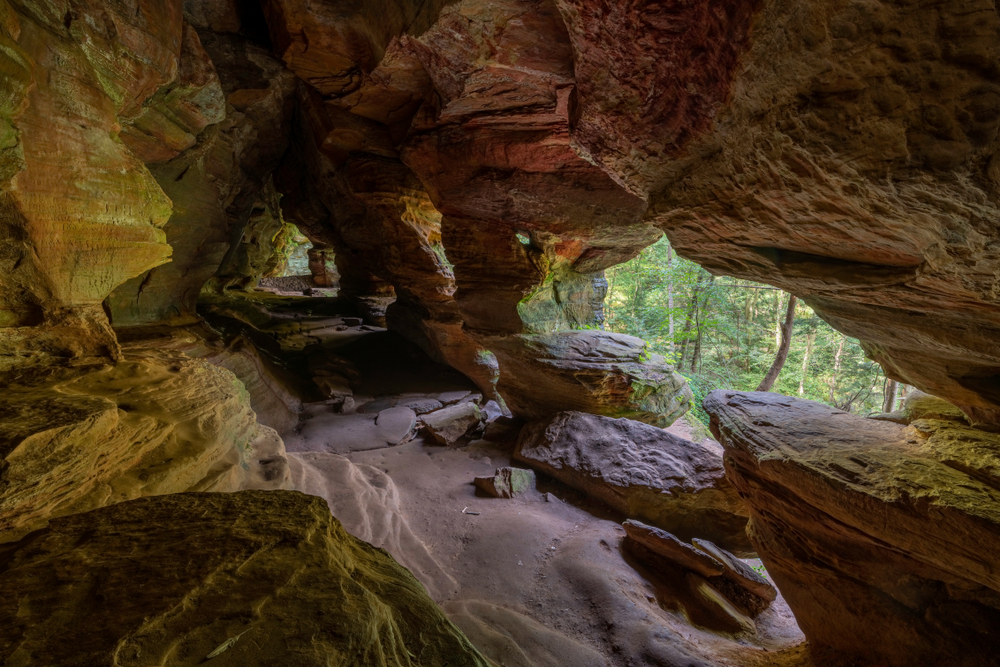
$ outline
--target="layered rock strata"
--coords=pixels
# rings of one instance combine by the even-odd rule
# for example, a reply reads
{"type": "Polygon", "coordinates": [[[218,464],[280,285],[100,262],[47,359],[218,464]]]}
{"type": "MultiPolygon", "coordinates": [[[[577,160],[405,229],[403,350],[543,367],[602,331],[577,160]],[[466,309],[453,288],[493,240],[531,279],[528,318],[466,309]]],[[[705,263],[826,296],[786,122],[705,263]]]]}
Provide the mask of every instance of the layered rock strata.
{"type": "Polygon", "coordinates": [[[765,393],[716,391],[705,400],[713,431],[726,448],[726,474],[746,501],[751,513],[750,538],[811,644],[875,664],[970,666],[999,664],[992,648],[1000,628],[1000,592],[995,555],[1000,545],[1000,489],[997,476],[1000,437],[975,429],[946,409],[915,411],[908,425],[866,419],[817,403],[765,393]]]}
{"type": "MultiPolygon", "coordinates": [[[[492,396],[498,365],[516,376],[521,363],[543,368],[549,359],[530,336],[562,331],[562,339],[575,335],[570,330],[600,326],[604,268],[629,258],[660,234],[640,219],[646,204],[576,149],[569,130],[573,91],[572,46],[557,6],[549,3],[462,3],[421,6],[419,18],[396,36],[398,8],[381,16],[377,11],[314,9],[302,16],[295,2],[266,2],[273,42],[288,66],[313,87],[300,92],[299,136],[279,179],[288,196],[287,214],[317,239],[334,244],[345,287],[376,294],[380,288],[353,266],[362,266],[393,286],[398,300],[388,309],[386,322],[420,344],[430,355],[459,369],[492,396]],[[311,182],[298,178],[302,163],[310,165],[311,182]],[[302,50],[308,30],[308,55],[302,50]]],[[[508,381],[499,393],[536,417],[610,399],[600,412],[643,416],[645,408],[570,381],[557,392],[535,390],[535,376],[521,383],[508,381]]],[[[616,341],[599,342],[603,331],[580,332],[579,346],[614,348],[616,341]]],[[[579,368],[583,374],[614,376],[604,384],[623,379],[616,369],[579,368]]],[[[671,420],[680,404],[656,417],[671,420]]]]}
{"type": "Polygon", "coordinates": [[[585,283],[604,268],[629,258],[664,230],[681,253],[716,272],[770,282],[795,293],[840,330],[857,337],[894,377],[951,399],[981,422],[998,421],[994,246],[999,181],[997,153],[1000,112],[995,84],[1000,16],[986,0],[953,0],[933,6],[835,3],[814,7],[782,0],[726,6],[609,6],[576,0],[435,3],[305,10],[299,0],[267,0],[269,28],[278,55],[315,90],[325,110],[319,139],[357,165],[379,160],[413,172],[440,215],[442,241],[454,271],[459,316],[474,337],[531,333],[531,319],[576,327],[580,302],[552,299],[523,308],[539,291],[558,296],[548,285],[585,283]]]}
{"type": "Polygon", "coordinates": [[[230,371],[176,352],[130,348],[123,362],[70,368],[52,367],[23,374],[9,373],[4,376],[6,389],[0,397],[4,419],[0,424],[0,540],[8,541],[43,526],[50,518],[81,512],[138,497],[192,491],[235,491],[242,488],[283,488],[289,481],[283,441],[272,428],[258,424],[244,387],[230,371]]]}
{"type": "Polygon", "coordinates": [[[216,664],[325,666],[333,663],[395,667],[423,665],[486,667],[487,663],[427,595],[420,583],[385,552],[350,536],[331,515],[323,499],[286,491],[227,494],[184,494],[142,499],[60,519],[30,538],[1,547],[0,585],[8,593],[0,603],[0,619],[6,631],[0,639],[0,659],[7,665],[146,665],[150,664],[199,665],[210,659],[216,664]],[[93,605],[94,591],[99,591],[103,604],[93,605]]]}
{"type": "Polygon", "coordinates": [[[681,439],[653,426],[625,419],[616,419],[576,412],[562,412],[548,419],[530,424],[522,430],[514,454],[514,458],[601,501],[630,518],[638,519],[686,539],[697,537],[709,538],[741,554],[752,550],[746,534],[747,510],[724,474],[722,458],[698,444],[681,439]]]}

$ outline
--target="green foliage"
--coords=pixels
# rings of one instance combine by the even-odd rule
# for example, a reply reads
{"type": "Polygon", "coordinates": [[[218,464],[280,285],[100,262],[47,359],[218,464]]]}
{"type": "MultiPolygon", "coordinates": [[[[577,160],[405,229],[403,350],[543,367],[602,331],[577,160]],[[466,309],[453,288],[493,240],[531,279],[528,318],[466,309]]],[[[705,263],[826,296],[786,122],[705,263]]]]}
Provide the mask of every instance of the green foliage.
{"type": "MultiPolygon", "coordinates": [[[[749,281],[711,275],[695,263],[676,257],[665,237],[631,261],[607,270],[609,289],[605,304],[606,330],[642,337],[647,342],[649,351],[666,356],[688,380],[696,400],[692,415],[705,424],[709,419],[700,407],[705,394],[718,388],[753,392],[774,360],[780,340],[779,322],[784,320],[789,296],[779,289],[749,281]]],[[[885,379],[880,366],[866,357],[857,340],[842,335],[817,316],[808,305],[798,301],[790,352],[772,391],[819,401],[862,415],[881,412],[885,379]]]]}

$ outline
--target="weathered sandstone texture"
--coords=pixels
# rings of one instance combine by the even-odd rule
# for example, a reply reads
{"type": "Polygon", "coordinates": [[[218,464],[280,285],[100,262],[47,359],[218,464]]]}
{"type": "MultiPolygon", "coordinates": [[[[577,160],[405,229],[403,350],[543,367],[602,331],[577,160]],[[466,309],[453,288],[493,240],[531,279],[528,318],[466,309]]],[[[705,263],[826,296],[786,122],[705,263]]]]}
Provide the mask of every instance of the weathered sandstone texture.
{"type": "Polygon", "coordinates": [[[210,658],[213,665],[362,665],[376,667],[484,667],[488,664],[432,601],[418,581],[385,552],[348,535],[322,499],[290,491],[246,492],[231,494],[192,493],[141,499],[53,521],[49,527],[19,542],[0,546],[0,585],[6,593],[0,601],[0,622],[6,630],[0,638],[0,661],[11,667],[89,665],[202,665],[210,658]]]}
{"type": "MultiPolygon", "coordinates": [[[[606,31],[606,24],[626,25],[627,8],[617,16],[581,8],[577,21],[581,50],[600,37],[611,42],[606,49],[585,51],[595,73],[617,72],[613,94],[592,83],[595,99],[581,89],[582,115],[600,120],[608,97],[617,113],[615,124],[590,124],[601,134],[581,130],[576,136],[605,165],[614,165],[626,154],[604,134],[613,131],[619,138],[674,136],[674,143],[664,147],[676,160],[634,150],[627,158],[651,183],[648,217],[666,232],[681,254],[717,272],[770,282],[796,294],[839,330],[861,339],[866,350],[894,377],[961,405],[977,422],[1000,423],[997,279],[999,254],[995,243],[1000,195],[1000,89],[996,88],[1000,51],[1000,16],[994,3],[981,0],[951,0],[935,5],[890,3],[803,3],[782,1],[743,4],[725,19],[704,14],[698,18],[710,48],[685,71],[695,105],[678,105],[634,59],[678,48],[673,40],[636,40],[628,30],[606,31]],[[676,122],[676,133],[650,133],[647,108],[613,104],[629,91],[640,96],[656,89],[650,103],[695,112],[689,122],[676,122]],[[731,54],[718,64],[733,74],[728,84],[720,71],[706,66],[714,48],[731,54]],[[716,106],[704,92],[713,89],[726,91],[716,106]],[[733,32],[744,27],[752,10],[752,26],[741,40],[733,32]],[[683,152],[675,137],[690,137],[683,152]]],[[[642,16],[647,25],[674,19],[665,7],[642,16]]],[[[629,179],[624,164],[613,170],[629,179]]]]}
{"type": "Polygon", "coordinates": [[[659,355],[648,354],[644,341],[636,337],[599,331],[565,332],[484,338],[500,362],[500,378],[498,388],[515,414],[527,419],[542,419],[557,411],[574,410],[616,417],[624,417],[666,427],[690,409],[692,395],[686,381],[659,355]]]}
{"type": "MultiPolygon", "coordinates": [[[[397,193],[432,203],[454,284],[454,305],[411,298],[406,306],[410,331],[422,330],[441,349],[460,347],[467,364],[474,345],[455,334],[456,324],[481,347],[492,350],[490,338],[585,326],[589,296],[597,295],[601,270],[629,258],[664,230],[681,253],[720,273],[769,281],[802,297],[833,325],[854,336],[899,379],[955,401],[979,422],[998,422],[1000,359],[997,347],[995,222],[1000,192],[998,65],[1000,16],[988,0],[949,0],[935,5],[757,0],[737,5],[600,3],[584,0],[510,0],[315,6],[300,0],[268,0],[264,4],[275,53],[310,86],[310,103],[300,103],[305,152],[323,153],[332,169],[307,160],[311,179],[336,183],[340,193],[387,218],[378,225],[356,225],[356,212],[334,222],[340,243],[399,292],[416,289],[392,263],[390,253],[356,237],[378,229],[400,229],[397,193]],[[379,186],[371,173],[399,174],[379,186]]],[[[324,227],[315,202],[334,189],[306,182],[296,193],[303,216],[324,227]]]]}
{"type": "Polygon", "coordinates": [[[113,324],[118,327],[165,322],[176,324],[195,320],[196,301],[203,286],[217,272],[214,288],[255,286],[273,252],[272,238],[282,225],[278,195],[269,178],[287,148],[295,78],[264,48],[239,35],[214,32],[210,27],[185,25],[178,80],[147,101],[125,142],[144,161],[174,208],[163,230],[173,250],[172,261],[142,274],[118,287],[108,300],[113,324]],[[184,143],[170,145],[172,134],[153,131],[169,119],[185,118],[197,111],[200,122],[182,134],[184,143]],[[137,127],[146,131],[140,142],[137,127]]]}
{"type": "Polygon", "coordinates": [[[408,570],[420,581],[434,600],[446,600],[453,595],[457,587],[454,578],[435,558],[407,522],[399,489],[387,474],[372,466],[354,463],[340,455],[323,452],[295,452],[288,455],[292,486],[296,490],[325,499],[333,515],[354,537],[389,552],[397,562],[408,570]]]}
{"type": "Polygon", "coordinates": [[[656,427],[626,419],[615,419],[578,412],[564,412],[525,427],[521,432],[514,455],[515,459],[551,476],[603,502],[630,518],[638,519],[686,539],[704,537],[724,545],[732,551],[744,553],[752,550],[746,534],[747,510],[724,474],[722,458],[700,445],[674,436],[656,427]]]}
{"type": "Polygon", "coordinates": [[[56,517],[144,496],[193,491],[235,491],[242,488],[283,488],[290,483],[283,442],[274,430],[257,422],[244,387],[230,371],[176,352],[137,348],[128,350],[124,360],[114,364],[68,368],[48,367],[23,373],[9,372],[2,377],[5,389],[0,398],[0,490],[0,542],[15,539],[56,517]]]}
{"type": "MultiPolygon", "coordinates": [[[[0,2],[0,40],[3,44],[4,101],[0,110],[0,132],[4,166],[0,175],[0,234],[4,249],[0,258],[3,287],[0,303],[0,364],[9,365],[34,355],[83,356],[114,356],[118,349],[99,304],[121,282],[167,260],[171,251],[161,228],[170,216],[171,204],[143,163],[122,140],[123,124],[141,114],[143,102],[177,78],[182,47],[194,47],[192,40],[184,40],[180,0],[123,4],[77,3],[72,10],[52,4],[14,3],[0,2]]],[[[184,120],[197,125],[200,121],[191,117],[184,120]]]]}
{"type": "MultiPolygon", "coordinates": [[[[312,238],[335,247],[343,294],[378,298],[390,283],[397,298],[386,313],[386,323],[420,344],[433,357],[462,371],[493,397],[498,365],[514,375],[522,362],[543,367],[547,359],[525,335],[561,333],[563,339],[602,323],[603,269],[632,256],[660,234],[641,219],[646,202],[624,188],[574,145],[569,127],[573,92],[573,50],[561,13],[554,3],[502,2],[375,5],[344,10],[273,0],[264,3],[274,46],[287,65],[313,87],[300,87],[293,145],[277,175],[284,213],[312,238]]],[[[535,376],[522,383],[509,382],[498,392],[535,418],[593,403],[606,413],[638,415],[645,410],[629,404],[627,391],[591,391],[571,380],[555,391],[533,390],[535,376]]],[[[578,369],[596,384],[616,384],[622,374],[611,366],[578,369]]],[[[578,346],[614,347],[615,342],[599,343],[602,331],[585,331],[578,346]]],[[[668,420],[681,405],[672,405],[662,418],[668,420]]]]}
{"type": "Polygon", "coordinates": [[[1000,581],[996,564],[1000,541],[1000,437],[974,428],[943,410],[916,410],[909,425],[865,419],[821,404],[772,394],[715,391],[705,401],[715,435],[725,447],[727,476],[747,502],[751,515],[749,534],[762,560],[794,612],[800,627],[814,647],[832,649],[875,664],[969,666],[999,664],[994,647],[1000,634],[1000,581]]]}

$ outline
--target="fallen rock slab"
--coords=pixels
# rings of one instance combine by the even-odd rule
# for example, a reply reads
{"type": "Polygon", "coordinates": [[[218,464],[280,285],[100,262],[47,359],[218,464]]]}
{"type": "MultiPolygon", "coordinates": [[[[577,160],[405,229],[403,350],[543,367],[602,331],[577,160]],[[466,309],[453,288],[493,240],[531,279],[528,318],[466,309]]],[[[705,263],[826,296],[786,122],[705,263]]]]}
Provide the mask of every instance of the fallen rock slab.
{"type": "Polygon", "coordinates": [[[693,572],[688,572],[686,578],[691,590],[706,607],[712,613],[725,624],[724,629],[733,632],[743,632],[752,633],[756,632],[756,625],[752,619],[737,608],[729,599],[706,580],[693,572]]]}
{"type": "Polygon", "coordinates": [[[521,432],[514,454],[515,459],[551,476],[605,503],[630,518],[635,518],[688,540],[694,537],[706,537],[738,553],[748,553],[752,548],[745,532],[747,511],[735,490],[725,478],[722,458],[701,446],[672,435],[659,428],[627,419],[617,419],[578,412],[563,412],[525,427],[521,432]]]}
{"type": "Polygon", "coordinates": [[[324,666],[336,664],[388,667],[423,665],[486,667],[488,663],[430,599],[421,584],[385,552],[350,536],[328,510],[325,500],[291,491],[248,491],[232,494],[194,493],[145,498],[52,521],[48,527],[21,541],[2,546],[0,564],[0,663],[7,665],[43,665],[50,667],[115,664],[124,667],[166,664],[182,667],[216,660],[211,664],[324,666]]]}
{"type": "Polygon", "coordinates": [[[716,560],[723,565],[722,576],[736,584],[748,592],[772,603],[777,597],[777,591],[770,583],[756,572],[748,565],[727,551],[709,541],[696,538],[691,541],[695,548],[716,560]]]}
{"type": "Polygon", "coordinates": [[[725,567],[716,558],[678,539],[666,531],[630,519],[622,523],[626,533],[625,548],[633,544],[637,544],[654,554],[681,568],[694,572],[704,577],[714,577],[723,574],[725,567]]]}
{"type": "Polygon", "coordinates": [[[534,471],[510,467],[497,468],[493,477],[477,477],[474,481],[475,486],[493,497],[507,499],[523,495],[535,489],[536,479],[534,471]]]}
{"type": "Polygon", "coordinates": [[[695,545],[685,543],[665,531],[629,519],[623,525],[627,534],[622,546],[626,551],[657,573],[669,579],[676,579],[681,572],[686,571],[704,578],[713,590],[712,596],[723,596],[727,603],[721,607],[714,602],[707,605],[714,615],[728,617],[727,606],[735,606],[743,617],[757,618],[777,597],[777,591],[747,565],[727,551],[709,542],[695,539],[695,545]]]}
{"type": "Polygon", "coordinates": [[[413,436],[416,425],[416,412],[406,407],[393,407],[379,412],[376,417],[375,424],[380,434],[389,444],[400,444],[408,440],[413,436]]]}
{"type": "Polygon", "coordinates": [[[452,446],[478,427],[482,421],[481,410],[477,404],[470,402],[462,402],[421,416],[424,428],[433,439],[443,445],[452,446]]]}
{"type": "MultiPolygon", "coordinates": [[[[767,393],[713,392],[704,400],[714,434],[725,447],[727,475],[749,504],[752,542],[812,646],[845,654],[864,664],[976,667],[999,664],[995,648],[1000,639],[1000,474],[1000,435],[973,429],[963,419],[919,418],[906,425],[862,418],[819,403],[767,393]]],[[[948,417],[948,410],[915,410],[915,415],[948,417]]]]}

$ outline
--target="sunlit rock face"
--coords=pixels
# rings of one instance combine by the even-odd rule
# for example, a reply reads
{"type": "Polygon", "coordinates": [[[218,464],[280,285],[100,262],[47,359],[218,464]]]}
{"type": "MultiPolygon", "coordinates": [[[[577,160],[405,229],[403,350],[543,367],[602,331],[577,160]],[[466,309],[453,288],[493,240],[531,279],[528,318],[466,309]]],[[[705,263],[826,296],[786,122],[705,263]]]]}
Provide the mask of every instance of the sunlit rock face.
{"type": "Polygon", "coordinates": [[[863,659],[863,664],[972,666],[998,664],[993,647],[1000,631],[1000,583],[995,565],[1000,541],[1000,497],[997,460],[1000,437],[972,428],[952,407],[936,398],[909,406],[908,425],[867,419],[814,402],[763,393],[715,391],[704,401],[712,420],[712,430],[725,447],[726,474],[750,508],[748,535],[812,645],[863,659]]]}
{"type": "Polygon", "coordinates": [[[123,125],[142,114],[143,103],[176,78],[184,44],[180,1],[138,3],[133,6],[87,3],[69,7],[37,2],[24,7],[0,2],[0,40],[4,43],[2,131],[3,136],[2,215],[0,230],[4,248],[0,266],[4,277],[0,308],[0,350],[9,364],[9,355],[55,354],[65,356],[117,354],[116,344],[99,304],[118,283],[167,260],[171,251],[161,230],[170,215],[171,204],[143,163],[122,140],[123,125]]]}

